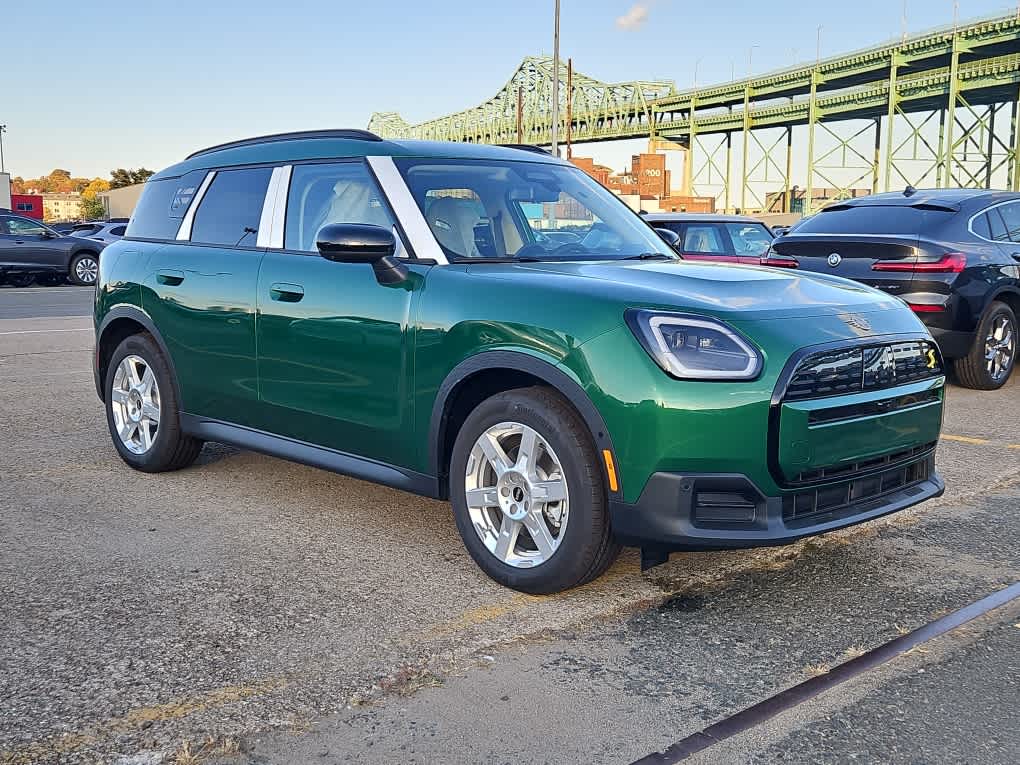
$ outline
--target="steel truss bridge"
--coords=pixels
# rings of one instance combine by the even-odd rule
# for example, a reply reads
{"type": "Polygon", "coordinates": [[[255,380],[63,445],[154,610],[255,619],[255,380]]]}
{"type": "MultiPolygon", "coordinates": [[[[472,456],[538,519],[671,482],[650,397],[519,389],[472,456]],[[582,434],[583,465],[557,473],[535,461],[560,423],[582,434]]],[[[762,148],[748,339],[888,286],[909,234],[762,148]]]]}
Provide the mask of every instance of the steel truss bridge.
{"type": "MultiPolygon", "coordinates": [[[[684,193],[715,196],[724,209],[765,209],[788,213],[800,179],[807,212],[818,189],[834,189],[837,198],[851,195],[856,188],[876,191],[928,186],[1005,187],[1020,191],[1020,15],[965,22],[880,46],[719,85],[678,91],[671,81],[649,81],[608,84],[572,71],[568,87],[561,87],[561,135],[575,143],[640,138],[651,139],[652,147],[686,149],[684,193]]],[[[500,92],[480,106],[411,126],[394,113],[375,113],[368,127],[383,136],[488,143],[530,143],[547,146],[551,141],[552,58],[527,57],[500,92]]],[[[568,68],[560,65],[561,84],[568,68]]]]}

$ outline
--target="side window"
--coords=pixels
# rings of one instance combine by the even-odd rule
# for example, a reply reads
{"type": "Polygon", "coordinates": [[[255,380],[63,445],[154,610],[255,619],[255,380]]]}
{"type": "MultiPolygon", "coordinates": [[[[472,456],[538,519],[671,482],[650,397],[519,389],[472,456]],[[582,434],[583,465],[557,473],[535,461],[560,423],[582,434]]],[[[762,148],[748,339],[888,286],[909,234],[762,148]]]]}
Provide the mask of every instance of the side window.
{"type": "Polygon", "coordinates": [[[1008,241],[1009,239],[1006,226],[1000,213],[1001,208],[994,208],[986,212],[990,234],[990,238],[996,241],[1008,241]]]}
{"type": "MultiPolygon", "coordinates": [[[[426,191],[424,206],[426,217],[439,243],[448,251],[458,257],[496,257],[501,254],[497,251],[491,223],[483,203],[477,193],[469,188],[439,188],[426,191]]],[[[538,241],[552,241],[540,233],[543,213],[542,204],[521,208],[538,241]]]]}
{"type": "Polygon", "coordinates": [[[284,248],[315,253],[317,235],[324,225],[335,223],[355,223],[376,225],[391,230],[396,222],[380,190],[362,162],[296,165],[292,169],[285,223],[284,248]]]}
{"type": "Polygon", "coordinates": [[[975,234],[986,239],[992,239],[989,224],[989,216],[986,212],[975,217],[972,222],[972,228],[975,234]]]}
{"type": "Polygon", "coordinates": [[[159,180],[150,180],[146,182],[127,228],[127,235],[136,238],[164,240],[175,238],[181,222],[179,218],[170,218],[169,211],[171,200],[179,186],[181,178],[168,178],[159,180]]]}
{"type": "Polygon", "coordinates": [[[38,224],[25,219],[11,217],[7,219],[7,227],[10,234],[18,236],[26,236],[41,235],[46,233],[46,228],[38,224]]]}
{"type": "Polygon", "coordinates": [[[689,225],[686,230],[682,251],[694,253],[728,254],[719,229],[716,225],[689,225]]]}
{"type": "Polygon", "coordinates": [[[0,216],[0,235],[8,234],[9,232],[7,226],[8,217],[4,216],[0,216]]]}
{"type": "Polygon", "coordinates": [[[126,226],[119,226],[111,229],[110,231],[110,235],[122,237],[126,234],[126,226]]]}
{"type": "Polygon", "coordinates": [[[771,244],[772,238],[764,226],[753,223],[730,223],[726,224],[735,253],[739,256],[760,256],[765,254],[771,244]]]}
{"type": "Polygon", "coordinates": [[[218,171],[195,212],[190,241],[197,243],[220,245],[229,247],[254,246],[267,189],[272,172],[272,168],[253,168],[247,169],[218,171]]]}
{"type": "Polygon", "coordinates": [[[1020,202],[1008,203],[997,208],[1001,214],[1006,230],[1006,240],[1014,242],[1020,242],[1020,202]]]}

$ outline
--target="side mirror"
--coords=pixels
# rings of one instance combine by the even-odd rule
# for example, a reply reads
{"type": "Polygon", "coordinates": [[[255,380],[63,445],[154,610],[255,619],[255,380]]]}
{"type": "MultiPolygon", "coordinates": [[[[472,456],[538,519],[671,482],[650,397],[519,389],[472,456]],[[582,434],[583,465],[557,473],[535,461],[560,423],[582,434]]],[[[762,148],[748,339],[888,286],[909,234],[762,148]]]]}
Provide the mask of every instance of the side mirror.
{"type": "Polygon", "coordinates": [[[392,284],[404,281],[408,275],[407,267],[395,257],[397,242],[392,230],[383,227],[367,224],[339,223],[326,225],[318,232],[316,246],[321,256],[330,261],[342,263],[360,263],[372,265],[377,279],[381,284],[392,284]]]}
{"type": "Polygon", "coordinates": [[[44,239],[51,239],[55,238],[55,234],[52,232],[48,230],[44,230],[41,236],[44,239]]]}
{"type": "Polygon", "coordinates": [[[662,240],[666,242],[671,248],[678,249],[680,245],[680,236],[675,232],[669,229],[663,228],[655,228],[655,230],[662,240]]]}

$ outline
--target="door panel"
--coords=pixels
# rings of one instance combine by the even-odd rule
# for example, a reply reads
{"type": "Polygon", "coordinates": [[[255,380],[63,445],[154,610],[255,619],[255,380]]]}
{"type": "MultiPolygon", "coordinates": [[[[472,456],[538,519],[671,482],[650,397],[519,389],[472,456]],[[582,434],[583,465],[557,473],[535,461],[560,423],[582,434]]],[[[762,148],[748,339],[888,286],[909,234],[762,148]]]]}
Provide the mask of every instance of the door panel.
{"type": "Polygon", "coordinates": [[[413,375],[410,350],[414,339],[410,319],[428,267],[411,265],[409,280],[397,285],[380,285],[370,265],[333,263],[313,254],[268,252],[262,264],[258,290],[258,351],[262,429],[322,446],[398,465],[412,465],[416,444],[412,434],[411,389],[413,375]]]}
{"type": "Polygon", "coordinates": [[[180,383],[183,411],[252,427],[252,412],[257,403],[257,373],[255,349],[255,301],[259,264],[263,254],[260,250],[210,247],[183,243],[166,245],[150,256],[143,285],[143,307],[152,318],[167,344],[180,383]]]}

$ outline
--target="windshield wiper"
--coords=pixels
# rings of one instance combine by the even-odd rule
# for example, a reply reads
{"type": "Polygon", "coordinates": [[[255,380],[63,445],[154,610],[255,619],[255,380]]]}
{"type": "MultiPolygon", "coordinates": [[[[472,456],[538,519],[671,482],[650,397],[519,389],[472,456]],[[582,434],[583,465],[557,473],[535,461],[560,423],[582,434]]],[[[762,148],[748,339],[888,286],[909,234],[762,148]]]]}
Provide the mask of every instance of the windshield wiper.
{"type": "Polygon", "coordinates": [[[648,252],[626,257],[622,260],[666,260],[670,261],[679,259],[677,257],[668,255],[664,253],[652,252],[648,252]]]}

